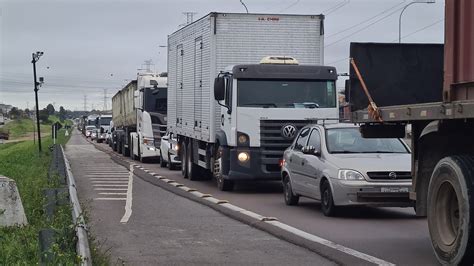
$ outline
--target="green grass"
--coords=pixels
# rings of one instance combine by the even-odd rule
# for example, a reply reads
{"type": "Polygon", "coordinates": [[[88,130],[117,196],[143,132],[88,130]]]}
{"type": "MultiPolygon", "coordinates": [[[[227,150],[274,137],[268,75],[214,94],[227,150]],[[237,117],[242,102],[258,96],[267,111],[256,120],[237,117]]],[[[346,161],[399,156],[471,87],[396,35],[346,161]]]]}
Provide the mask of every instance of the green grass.
{"type": "MultiPolygon", "coordinates": [[[[0,130],[9,132],[9,138],[13,140],[25,137],[32,136],[36,129],[36,120],[28,119],[25,118],[21,119],[14,120],[7,124],[0,130]]],[[[48,119],[45,123],[40,124],[41,132],[43,134],[51,134],[51,125],[56,122],[60,122],[61,123],[58,117],[54,115],[50,115],[48,119]]],[[[66,120],[61,124],[66,125],[72,125],[72,121],[66,120]]]]}
{"type": "MultiPolygon", "coordinates": [[[[42,189],[47,188],[58,187],[58,180],[48,181],[47,175],[51,158],[51,153],[47,147],[52,144],[50,138],[43,138],[43,152],[39,156],[37,148],[32,141],[27,141],[0,145],[0,174],[11,178],[15,180],[17,184],[28,221],[28,225],[21,227],[0,228],[0,265],[30,265],[39,263],[41,254],[40,255],[38,236],[40,230],[46,228],[52,228],[58,230],[58,237],[51,251],[55,256],[55,260],[52,264],[60,264],[65,265],[78,264],[79,260],[75,252],[74,237],[74,227],[72,223],[70,206],[65,206],[58,208],[53,220],[48,222],[43,211],[43,206],[45,202],[42,189]]],[[[65,144],[69,137],[64,136],[63,129],[58,136],[58,143],[65,144]]]]}

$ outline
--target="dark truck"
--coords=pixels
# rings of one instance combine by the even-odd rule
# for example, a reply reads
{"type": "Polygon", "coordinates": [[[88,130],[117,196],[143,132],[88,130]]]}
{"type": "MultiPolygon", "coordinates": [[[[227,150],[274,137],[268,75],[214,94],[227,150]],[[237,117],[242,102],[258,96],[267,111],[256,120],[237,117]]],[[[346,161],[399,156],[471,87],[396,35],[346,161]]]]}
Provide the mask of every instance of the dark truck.
{"type": "Polygon", "coordinates": [[[470,0],[446,0],[445,37],[445,45],[419,44],[396,44],[352,43],[350,54],[357,67],[352,66],[346,94],[352,110],[351,121],[362,124],[361,131],[364,137],[404,137],[406,125],[411,125],[413,191],[410,192],[410,198],[415,201],[417,215],[427,217],[432,245],[438,260],[444,264],[474,264],[474,258],[474,65],[474,6],[470,0]],[[368,108],[369,97],[365,92],[361,81],[365,81],[366,88],[375,104],[368,108]],[[360,74],[358,78],[356,67],[360,74]]]}

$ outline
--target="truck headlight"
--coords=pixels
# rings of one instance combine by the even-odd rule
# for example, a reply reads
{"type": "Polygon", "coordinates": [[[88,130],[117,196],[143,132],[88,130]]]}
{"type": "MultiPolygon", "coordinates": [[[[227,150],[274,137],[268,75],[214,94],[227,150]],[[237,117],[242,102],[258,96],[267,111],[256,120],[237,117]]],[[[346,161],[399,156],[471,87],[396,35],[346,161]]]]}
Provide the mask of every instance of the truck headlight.
{"type": "Polygon", "coordinates": [[[362,174],[356,171],[352,170],[347,170],[341,169],[343,170],[339,170],[338,175],[338,179],[347,180],[365,180],[365,179],[362,174]]]}
{"type": "Polygon", "coordinates": [[[240,152],[238,155],[238,160],[242,163],[243,163],[247,162],[250,158],[249,154],[246,152],[240,152]]]}
{"type": "Polygon", "coordinates": [[[152,138],[143,138],[142,140],[144,145],[154,146],[154,139],[152,138]]]}

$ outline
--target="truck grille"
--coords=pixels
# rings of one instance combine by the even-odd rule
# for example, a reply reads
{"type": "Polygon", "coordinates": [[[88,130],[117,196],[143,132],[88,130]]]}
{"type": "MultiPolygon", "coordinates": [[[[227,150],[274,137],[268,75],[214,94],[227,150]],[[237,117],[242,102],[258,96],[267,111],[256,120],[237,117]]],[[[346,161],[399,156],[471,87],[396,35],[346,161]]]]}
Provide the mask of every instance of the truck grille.
{"type": "Polygon", "coordinates": [[[315,121],[307,120],[299,121],[285,120],[260,120],[260,128],[261,154],[261,161],[265,170],[268,172],[280,172],[279,161],[283,156],[284,150],[290,146],[298,132],[302,128],[306,125],[315,121]],[[283,136],[282,132],[282,128],[287,125],[293,125],[296,129],[293,137],[289,138],[283,136]]]}
{"type": "Polygon", "coordinates": [[[375,180],[408,180],[412,179],[412,177],[411,172],[398,172],[392,171],[394,172],[385,171],[383,172],[367,172],[367,176],[368,175],[370,179],[375,180]]]}

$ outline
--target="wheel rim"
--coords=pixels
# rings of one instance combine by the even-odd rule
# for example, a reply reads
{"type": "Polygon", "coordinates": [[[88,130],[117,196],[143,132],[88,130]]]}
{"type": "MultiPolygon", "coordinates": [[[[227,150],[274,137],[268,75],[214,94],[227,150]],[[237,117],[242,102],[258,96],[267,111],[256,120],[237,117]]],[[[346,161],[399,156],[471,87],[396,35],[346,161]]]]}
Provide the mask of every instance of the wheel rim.
{"type": "Polygon", "coordinates": [[[437,193],[435,205],[435,209],[436,215],[434,216],[436,220],[436,227],[439,234],[439,237],[442,243],[447,246],[450,246],[454,244],[458,236],[460,219],[459,218],[459,202],[455,190],[453,186],[450,181],[444,181],[439,187],[437,193]]]}
{"type": "Polygon", "coordinates": [[[284,184],[285,196],[287,200],[288,202],[290,199],[290,191],[289,182],[286,178],[285,180],[284,184]]]}
{"type": "MultiPolygon", "coordinates": [[[[223,182],[222,178],[221,167],[221,157],[219,156],[214,162],[214,175],[216,179],[218,186],[221,186],[223,182]]],[[[217,153],[219,154],[221,153],[221,149],[219,149],[217,153]]]]}

